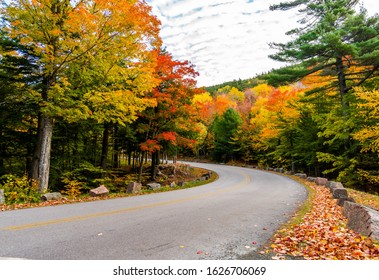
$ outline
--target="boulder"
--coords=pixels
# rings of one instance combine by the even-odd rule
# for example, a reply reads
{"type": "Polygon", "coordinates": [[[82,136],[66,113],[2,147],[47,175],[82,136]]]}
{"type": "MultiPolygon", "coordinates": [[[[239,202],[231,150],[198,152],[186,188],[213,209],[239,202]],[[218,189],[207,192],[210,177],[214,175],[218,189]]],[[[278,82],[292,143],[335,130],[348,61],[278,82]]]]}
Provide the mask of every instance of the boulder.
{"type": "Polygon", "coordinates": [[[321,177],[317,177],[315,181],[316,184],[322,186],[326,186],[326,185],[328,181],[328,179],[326,178],[321,177]]]}
{"type": "Polygon", "coordinates": [[[173,188],[177,186],[175,182],[171,182],[170,185],[171,188],[173,188]]]}
{"type": "Polygon", "coordinates": [[[307,181],[315,183],[313,182],[316,182],[316,179],[318,178],[314,177],[309,177],[308,176],[307,181]]]}
{"type": "Polygon", "coordinates": [[[338,199],[337,204],[342,207],[344,206],[345,201],[351,202],[355,202],[356,201],[352,198],[346,197],[342,197],[338,199]]]}
{"type": "Polygon", "coordinates": [[[97,188],[93,189],[91,189],[89,193],[90,193],[90,195],[95,197],[96,196],[105,196],[109,194],[109,190],[103,185],[102,185],[97,188]]]}
{"type": "Polygon", "coordinates": [[[209,180],[211,178],[212,172],[208,172],[204,174],[201,176],[205,178],[205,180],[209,180]]]}
{"type": "Polygon", "coordinates": [[[127,193],[130,193],[134,194],[139,193],[141,192],[142,184],[136,182],[133,182],[129,183],[129,184],[127,188],[127,193]]]}
{"type": "Polygon", "coordinates": [[[343,187],[343,184],[339,182],[332,181],[328,181],[326,185],[326,187],[330,189],[332,192],[332,189],[336,188],[340,188],[343,187]]]}
{"type": "Polygon", "coordinates": [[[334,199],[347,198],[348,198],[348,193],[346,189],[342,187],[341,189],[341,187],[337,187],[332,190],[332,195],[334,199]]]}
{"type": "Polygon", "coordinates": [[[304,173],[297,173],[294,175],[300,178],[305,179],[307,178],[307,175],[304,173]]]}
{"type": "Polygon", "coordinates": [[[3,189],[0,189],[0,205],[5,204],[5,200],[4,191],[3,189]]]}
{"type": "Polygon", "coordinates": [[[287,171],[286,170],[285,175],[293,175],[293,172],[291,171],[287,171]]]}
{"type": "Polygon", "coordinates": [[[347,201],[344,203],[343,214],[348,218],[347,227],[361,234],[366,236],[371,237],[379,241],[379,212],[371,208],[358,204],[351,202],[347,201]]]}
{"type": "Polygon", "coordinates": [[[158,183],[153,183],[155,182],[147,184],[148,189],[153,190],[157,190],[161,188],[161,185],[158,183]]]}
{"type": "Polygon", "coordinates": [[[59,200],[63,198],[62,197],[61,193],[57,192],[52,192],[54,193],[47,193],[42,195],[41,198],[42,201],[59,200]]]}
{"type": "Polygon", "coordinates": [[[344,189],[344,187],[342,183],[340,182],[328,181],[326,185],[327,189],[328,187],[330,191],[333,195],[334,190],[337,189],[344,189]]]}
{"type": "Polygon", "coordinates": [[[182,187],[184,184],[184,182],[180,181],[180,183],[179,181],[177,185],[180,187],[182,187]]]}

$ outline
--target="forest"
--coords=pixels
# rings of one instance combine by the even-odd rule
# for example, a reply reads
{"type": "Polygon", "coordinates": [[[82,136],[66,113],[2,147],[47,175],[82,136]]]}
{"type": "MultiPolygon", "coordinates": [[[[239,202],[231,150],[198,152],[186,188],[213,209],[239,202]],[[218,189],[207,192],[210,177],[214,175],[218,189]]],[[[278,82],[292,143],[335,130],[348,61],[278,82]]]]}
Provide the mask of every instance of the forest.
{"type": "Polygon", "coordinates": [[[9,201],[26,200],[48,191],[85,190],[104,182],[116,185],[117,173],[127,172],[135,174],[138,181],[142,182],[147,171],[151,180],[155,179],[158,165],[164,160],[181,158],[240,164],[263,168],[274,167],[340,181],[346,186],[374,193],[379,192],[379,15],[369,16],[363,8],[357,8],[358,1],[347,0],[327,1],[292,1],[269,7],[273,10],[298,9],[303,14],[302,27],[288,32],[292,39],[286,43],[274,42],[269,45],[277,52],[270,58],[290,65],[247,80],[240,80],[206,88],[196,86],[197,69],[190,61],[177,61],[164,47],[159,35],[160,23],[146,2],[134,0],[73,0],[19,0],[0,4],[0,185],[9,201]]]}

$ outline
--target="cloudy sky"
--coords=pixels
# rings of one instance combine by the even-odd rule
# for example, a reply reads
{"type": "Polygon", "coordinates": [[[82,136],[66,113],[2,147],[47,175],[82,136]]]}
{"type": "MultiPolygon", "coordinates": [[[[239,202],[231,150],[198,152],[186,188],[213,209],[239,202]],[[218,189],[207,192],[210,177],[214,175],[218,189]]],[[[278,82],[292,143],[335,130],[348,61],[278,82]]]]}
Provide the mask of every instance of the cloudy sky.
{"type": "MultiPolygon", "coordinates": [[[[269,5],[284,2],[282,0],[146,0],[153,8],[154,12],[162,22],[161,36],[168,51],[173,54],[174,58],[180,60],[188,60],[192,62],[200,74],[198,81],[198,86],[207,86],[237,79],[251,78],[259,74],[284,65],[268,59],[268,55],[274,52],[268,46],[268,42],[284,42],[290,38],[284,33],[297,25],[298,16],[295,11],[269,11],[269,5]]],[[[379,11],[377,0],[360,0],[371,14],[379,11]]]]}

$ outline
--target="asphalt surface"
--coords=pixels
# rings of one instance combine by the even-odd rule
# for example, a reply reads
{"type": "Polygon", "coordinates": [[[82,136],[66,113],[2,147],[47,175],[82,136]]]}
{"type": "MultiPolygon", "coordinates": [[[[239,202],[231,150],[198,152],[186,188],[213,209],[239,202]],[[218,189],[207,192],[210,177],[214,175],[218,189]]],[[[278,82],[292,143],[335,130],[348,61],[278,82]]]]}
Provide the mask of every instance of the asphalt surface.
{"type": "Polygon", "coordinates": [[[219,179],[213,183],[193,188],[169,192],[92,202],[0,212],[0,259],[17,258],[25,259],[60,260],[126,259],[137,260],[243,259],[254,255],[262,244],[266,243],[278,228],[287,221],[306,197],[307,193],[302,185],[284,176],[251,169],[218,165],[194,163],[193,165],[212,170],[219,174],[219,179]]]}

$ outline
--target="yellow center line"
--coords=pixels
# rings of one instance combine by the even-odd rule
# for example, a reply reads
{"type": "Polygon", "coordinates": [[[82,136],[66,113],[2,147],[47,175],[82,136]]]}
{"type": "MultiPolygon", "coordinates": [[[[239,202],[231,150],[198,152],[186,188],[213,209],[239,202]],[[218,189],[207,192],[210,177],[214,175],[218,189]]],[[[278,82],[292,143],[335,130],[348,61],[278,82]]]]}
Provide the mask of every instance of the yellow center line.
{"type": "Polygon", "coordinates": [[[4,230],[13,231],[17,231],[35,228],[42,227],[55,224],[60,224],[64,223],[80,221],[89,219],[94,218],[103,217],[125,213],[146,209],[157,207],[171,205],[191,201],[197,199],[213,196],[232,191],[232,190],[247,186],[251,180],[249,176],[241,172],[245,179],[242,182],[231,187],[212,192],[180,199],[144,205],[116,210],[104,212],[95,213],[86,215],[76,216],[66,218],[50,220],[15,226],[10,226],[2,229],[4,230]]]}

